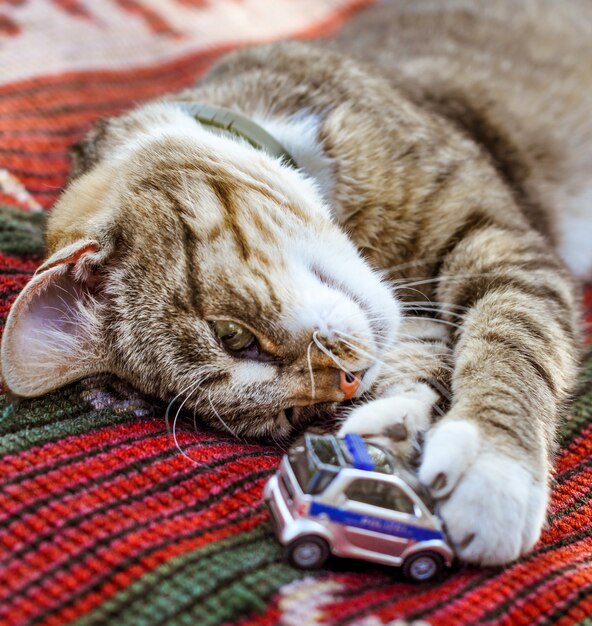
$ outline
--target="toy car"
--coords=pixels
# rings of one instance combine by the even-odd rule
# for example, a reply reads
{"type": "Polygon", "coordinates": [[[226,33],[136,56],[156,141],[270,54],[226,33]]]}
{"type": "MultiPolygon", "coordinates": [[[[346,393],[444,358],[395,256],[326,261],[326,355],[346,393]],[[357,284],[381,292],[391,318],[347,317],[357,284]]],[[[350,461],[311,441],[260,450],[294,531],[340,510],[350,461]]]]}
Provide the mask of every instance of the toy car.
{"type": "Polygon", "coordinates": [[[269,508],[278,540],[287,547],[287,555],[292,564],[303,569],[316,569],[322,567],[331,553],[338,556],[356,558],[402,567],[405,575],[415,581],[428,581],[440,575],[444,568],[452,564],[454,554],[445,537],[442,523],[403,478],[392,456],[381,447],[368,443],[359,435],[349,434],[343,439],[330,435],[307,434],[284,457],[277,472],[264,487],[264,498],[269,508]]]}

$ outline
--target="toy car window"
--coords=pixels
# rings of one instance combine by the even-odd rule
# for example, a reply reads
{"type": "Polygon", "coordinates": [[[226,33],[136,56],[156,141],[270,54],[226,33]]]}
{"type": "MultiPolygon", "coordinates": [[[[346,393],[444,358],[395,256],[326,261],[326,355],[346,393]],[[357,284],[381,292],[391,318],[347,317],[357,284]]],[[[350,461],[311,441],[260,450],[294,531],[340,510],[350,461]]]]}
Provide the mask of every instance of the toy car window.
{"type": "Polygon", "coordinates": [[[337,443],[334,438],[328,438],[320,436],[309,435],[307,438],[307,444],[311,447],[311,451],[318,460],[320,464],[339,467],[345,465],[345,460],[341,451],[337,443]]]}
{"type": "Polygon", "coordinates": [[[312,478],[304,491],[313,495],[318,494],[325,490],[327,486],[331,483],[336,476],[337,472],[329,470],[322,470],[317,472],[312,478]]]}
{"type": "Polygon", "coordinates": [[[367,450],[371,457],[375,465],[374,471],[389,474],[394,473],[394,465],[389,455],[381,448],[372,444],[367,444],[367,450]]]}
{"type": "Polygon", "coordinates": [[[359,479],[352,482],[345,491],[347,497],[352,500],[395,511],[413,515],[414,513],[414,505],[411,499],[401,490],[396,485],[392,485],[381,481],[359,479]]]}
{"type": "MultiPolygon", "coordinates": [[[[387,452],[377,445],[366,443],[366,449],[374,464],[374,471],[386,474],[392,474],[395,470],[395,465],[391,456],[387,452]]],[[[341,451],[345,458],[351,460],[351,454],[347,447],[346,443],[341,439],[340,444],[341,451]]]]}

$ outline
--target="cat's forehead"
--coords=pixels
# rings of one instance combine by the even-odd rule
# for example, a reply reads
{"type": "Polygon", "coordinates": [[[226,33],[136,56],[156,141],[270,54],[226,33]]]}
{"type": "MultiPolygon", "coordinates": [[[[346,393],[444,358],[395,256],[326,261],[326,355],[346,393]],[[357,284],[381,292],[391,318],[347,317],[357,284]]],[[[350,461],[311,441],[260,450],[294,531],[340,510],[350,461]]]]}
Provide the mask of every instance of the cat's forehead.
{"type": "Polygon", "coordinates": [[[139,147],[127,164],[125,176],[127,197],[135,204],[151,196],[160,202],[160,214],[167,219],[187,219],[206,242],[214,242],[228,234],[232,236],[238,252],[242,256],[259,247],[258,242],[269,245],[296,231],[326,224],[326,210],[310,181],[278,163],[266,155],[231,141],[220,141],[211,145],[201,137],[169,136],[165,135],[139,147]]]}
{"type": "Polygon", "coordinates": [[[127,227],[127,236],[135,241],[135,248],[154,274],[166,272],[173,285],[187,285],[186,294],[198,291],[201,317],[214,319],[224,317],[253,322],[260,328],[262,320],[272,321],[295,306],[296,291],[290,281],[290,266],[299,261],[299,248],[313,236],[320,238],[329,226],[318,209],[319,202],[314,192],[308,195],[306,181],[302,183],[303,190],[292,191],[293,175],[272,177],[253,163],[237,162],[227,155],[213,154],[202,147],[173,138],[165,138],[137,152],[126,176],[120,218],[127,227]]]}

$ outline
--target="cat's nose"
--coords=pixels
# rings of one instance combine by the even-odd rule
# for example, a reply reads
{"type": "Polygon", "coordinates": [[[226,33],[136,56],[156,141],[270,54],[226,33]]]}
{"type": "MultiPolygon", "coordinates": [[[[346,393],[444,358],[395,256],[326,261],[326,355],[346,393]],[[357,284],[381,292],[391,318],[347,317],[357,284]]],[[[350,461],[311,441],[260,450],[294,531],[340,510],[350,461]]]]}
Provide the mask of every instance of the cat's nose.
{"type": "Polygon", "coordinates": [[[340,388],[344,395],[344,399],[348,400],[352,398],[358,389],[361,383],[362,377],[360,373],[354,373],[346,372],[342,370],[340,373],[340,388]]]}

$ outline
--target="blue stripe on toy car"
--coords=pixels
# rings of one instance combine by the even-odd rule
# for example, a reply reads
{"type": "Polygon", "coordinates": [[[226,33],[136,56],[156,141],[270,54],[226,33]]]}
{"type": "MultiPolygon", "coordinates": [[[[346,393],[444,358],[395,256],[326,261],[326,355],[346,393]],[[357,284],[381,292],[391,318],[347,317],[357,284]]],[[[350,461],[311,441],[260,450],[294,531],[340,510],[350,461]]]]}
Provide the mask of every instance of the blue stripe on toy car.
{"type": "Polygon", "coordinates": [[[375,469],[375,464],[367,448],[364,440],[359,434],[345,434],[345,442],[349,452],[352,456],[353,462],[353,466],[357,469],[372,471],[375,469]]]}
{"type": "Polygon", "coordinates": [[[443,539],[443,535],[440,531],[423,528],[401,522],[376,517],[345,510],[315,502],[312,502],[309,512],[311,517],[325,515],[333,522],[367,530],[419,541],[426,541],[436,539],[443,539]]]}

